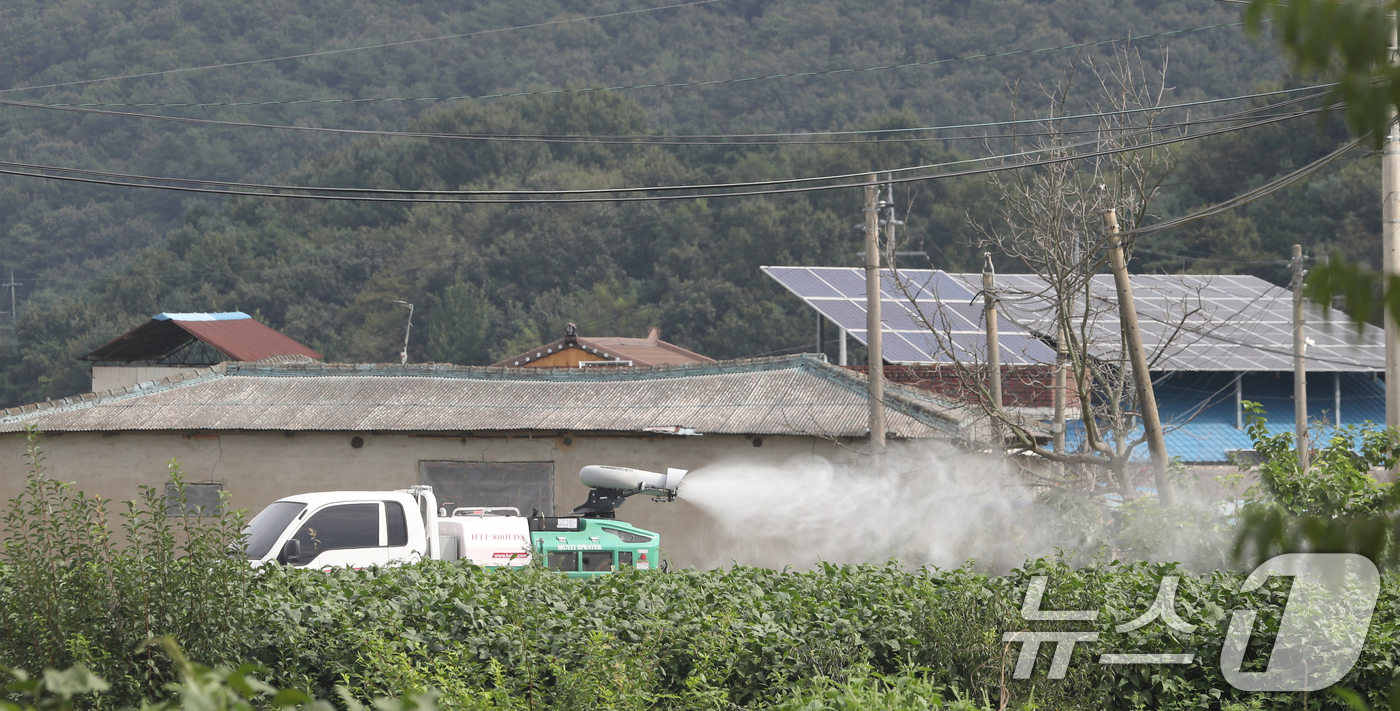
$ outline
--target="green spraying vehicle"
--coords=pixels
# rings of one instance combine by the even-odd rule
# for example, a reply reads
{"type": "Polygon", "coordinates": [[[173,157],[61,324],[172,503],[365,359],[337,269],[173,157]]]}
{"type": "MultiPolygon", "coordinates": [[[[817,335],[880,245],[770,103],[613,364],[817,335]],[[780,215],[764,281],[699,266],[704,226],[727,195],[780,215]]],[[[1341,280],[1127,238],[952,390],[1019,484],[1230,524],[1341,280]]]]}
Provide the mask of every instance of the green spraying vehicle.
{"type": "Polygon", "coordinates": [[[616,510],[628,497],[640,494],[652,495],[654,501],[673,501],[686,470],[670,469],[664,474],[614,466],[590,465],[580,471],[580,480],[591,489],[587,501],[563,517],[545,517],[534,511],[528,520],[533,552],[550,569],[565,573],[572,577],[591,577],[626,568],[645,570],[662,568],[659,534],[616,520],[616,510]]]}

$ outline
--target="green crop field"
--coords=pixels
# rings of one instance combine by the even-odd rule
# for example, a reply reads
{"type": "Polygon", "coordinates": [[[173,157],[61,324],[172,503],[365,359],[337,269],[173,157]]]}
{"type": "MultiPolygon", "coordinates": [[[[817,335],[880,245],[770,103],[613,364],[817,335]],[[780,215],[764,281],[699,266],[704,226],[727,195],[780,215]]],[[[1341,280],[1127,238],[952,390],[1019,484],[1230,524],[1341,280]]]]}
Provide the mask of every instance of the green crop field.
{"type": "MultiPolygon", "coordinates": [[[[496,570],[439,562],[379,570],[320,572],[269,566],[255,570],[227,551],[244,522],[240,513],[221,518],[167,517],[164,497],[153,490],[118,511],[44,475],[37,447],[28,488],[5,515],[5,560],[0,566],[0,665],[48,675],[10,683],[9,703],[46,708],[130,708],[163,700],[168,708],[272,707],[310,703],[347,709],[379,699],[379,708],[674,709],[1043,708],[1301,708],[1304,694],[1238,693],[1220,675],[1220,649],[1233,609],[1261,610],[1243,669],[1264,669],[1289,585],[1277,578],[1256,592],[1240,593],[1241,573],[1190,574],[1175,564],[1102,562],[1072,567],[1063,560],[1041,559],[1004,574],[877,565],[825,565],[804,572],[746,568],[662,572],[629,570],[590,580],[571,579],[540,568],[496,570]],[[1003,642],[1005,632],[1029,629],[1095,631],[1099,640],[1077,645],[1063,680],[1046,678],[1053,645],[1043,645],[1035,672],[1025,681],[1011,678],[1020,644],[1003,642]],[[1114,628],[1148,610],[1165,575],[1181,575],[1173,609],[1196,630],[1186,635],[1159,623],[1123,634],[1114,628]],[[1047,576],[1050,585],[1040,609],[1099,611],[1092,622],[1027,622],[1020,609],[1032,576],[1047,576]],[[1106,666],[1096,663],[1101,652],[1194,652],[1193,664],[1106,666]],[[192,660],[218,669],[182,668],[180,649],[192,660]]],[[[1396,669],[1400,578],[1386,576],[1362,657],[1338,685],[1379,703],[1388,695],[1396,669]]],[[[1307,697],[1308,708],[1348,708],[1334,691],[1307,697]]]]}

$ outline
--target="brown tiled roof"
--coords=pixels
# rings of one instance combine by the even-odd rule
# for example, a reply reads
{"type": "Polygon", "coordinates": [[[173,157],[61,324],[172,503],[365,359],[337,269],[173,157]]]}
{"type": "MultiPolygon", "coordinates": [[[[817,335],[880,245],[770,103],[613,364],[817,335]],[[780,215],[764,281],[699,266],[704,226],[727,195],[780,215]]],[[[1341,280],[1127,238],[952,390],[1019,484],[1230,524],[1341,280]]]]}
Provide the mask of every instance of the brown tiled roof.
{"type": "Polygon", "coordinates": [[[581,348],[601,359],[617,361],[629,361],[635,366],[681,365],[714,362],[712,359],[659,339],[653,331],[653,337],[643,338],[599,337],[567,337],[503,360],[494,365],[498,367],[518,367],[561,350],[571,348],[581,348]]]}
{"type": "MultiPolygon", "coordinates": [[[[705,433],[776,434],[828,437],[867,437],[868,402],[864,377],[811,356],[790,356],[678,366],[584,369],[467,367],[435,364],[410,365],[293,363],[269,364],[227,363],[136,386],[0,411],[0,431],[18,431],[31,424],[43,431],[374,431],[427,432],[643,432],[680,428],[705,433]]],[[[961,408],[923,392],[893,385],[886,390],[887,427],[896,437],[949,439],[971,436],[961,408]]]]}

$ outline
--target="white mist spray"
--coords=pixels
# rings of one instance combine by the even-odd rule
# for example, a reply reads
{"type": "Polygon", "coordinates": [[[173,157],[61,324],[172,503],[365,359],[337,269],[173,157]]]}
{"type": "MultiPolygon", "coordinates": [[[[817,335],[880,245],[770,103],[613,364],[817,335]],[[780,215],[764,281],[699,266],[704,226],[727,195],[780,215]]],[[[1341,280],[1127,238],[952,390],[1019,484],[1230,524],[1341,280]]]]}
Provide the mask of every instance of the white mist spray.
{"type": "Polygon", "coordinates": [[[912,567],[927,564],[956,567],[971,559],[995,568],[1019,565],[1026,557],[1053,552],[1053,546],[1028,531],[1024,521],[1031,507],[1032,493],[1006,472],[1003,461],[959,452],[941,443],[893,443],[881,457],[851,455],[847,461],[835,462],[815,456],[795,458],[780,465],[756,465],[737,459],[711,464],[689,473],[678,495],[712,517],[725,540],[715,542],[710,566],[729,564],[807,568],[821,561],[836,563],[880,563],[892,558],[912,567]]]}
{"type": "Polygon", "coordinates": [[[882,563],[893,558],[909,568],[927,565],[954,567],[973,561],[980,570],[1002,571],[1024,564],[1027,559],[1062,553],[1078,563],[1099,557],[1178,561],[1191,569],[1210,570],[1226,565],[1222,553],[1229,548],[1228,534],[1209,524],[1211,505],[1189,504],[1164,514],[1134,514],[1128,519],[1110,496],[1066,492],[1059,506],[1042,504],[1003,459],[960,451],[944,443],[892,443],[883,456],[867,456],[854,451],[836,462],[816,456],[797,457],[780,464],[755,464],[737,457],[693,470],[681,485],[678,496],[703,512],[712,521],[714,536],[706,540],[700,568],[732,564],[805,569],[824,561],[834,563],[882,563]],[[1062,502],[1078,501],[1066,509],[1062,502]]]}

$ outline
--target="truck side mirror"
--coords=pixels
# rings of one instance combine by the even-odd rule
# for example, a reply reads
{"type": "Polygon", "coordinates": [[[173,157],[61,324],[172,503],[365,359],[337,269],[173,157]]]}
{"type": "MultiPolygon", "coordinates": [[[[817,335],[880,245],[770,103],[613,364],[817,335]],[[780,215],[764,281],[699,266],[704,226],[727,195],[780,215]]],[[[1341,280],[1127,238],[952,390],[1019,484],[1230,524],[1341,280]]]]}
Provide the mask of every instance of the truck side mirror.
{"type": "Polygon", "coordinates": [[[279,557],[279,562],[286,564],[297,564],[301,563],[301,545],[299,539],[293,538],[285,542],[281,555],[279,557]]]}

